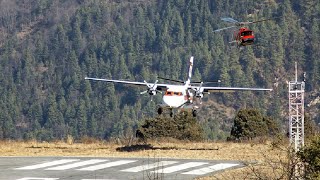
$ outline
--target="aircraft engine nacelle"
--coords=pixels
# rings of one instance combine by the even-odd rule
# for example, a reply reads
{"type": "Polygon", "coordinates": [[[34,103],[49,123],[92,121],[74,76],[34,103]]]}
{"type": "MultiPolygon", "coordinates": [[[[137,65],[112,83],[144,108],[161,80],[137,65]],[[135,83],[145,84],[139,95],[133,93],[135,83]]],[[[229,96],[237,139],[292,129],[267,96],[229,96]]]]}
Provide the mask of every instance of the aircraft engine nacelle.
{"type": "Polygon", "coordinates": [[[157,84],[158,80],[156,80],[154,84],[150,84],[145,81],[144,82],[148,88],[148,89],[140,93],[140,94],[144,94],[147,93],[151,96],[153,96],[157,94],[159,91],[161,94],[161,91],[157,90],[157,84]]]}
{"type": "Polygon", "coordinates": [[[201,82],[200,87],[194,88],[195,93],[195,97],[201,99],[203,98],[203,87],[202,89],[203,82],[201,82]]]}
{"type": "Polygon", "coordinates": [[[157,94],[157,91],[155,90],[150,89],[149,91],[148,89],[148,94],[152,96],[157,94]]]}
{"type": "Polygon", "coordinates": [[[203,98],[203,93],[201,92],[197,92],[195,96],[198,98],[203,98]]]}

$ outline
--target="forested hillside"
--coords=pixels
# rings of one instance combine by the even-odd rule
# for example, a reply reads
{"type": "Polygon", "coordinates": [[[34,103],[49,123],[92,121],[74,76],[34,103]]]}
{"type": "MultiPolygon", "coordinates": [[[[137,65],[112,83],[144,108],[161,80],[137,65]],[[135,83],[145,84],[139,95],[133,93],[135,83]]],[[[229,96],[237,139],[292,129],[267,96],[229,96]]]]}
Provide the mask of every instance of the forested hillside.
{"type": "MultiPolygon", "coordinates": [[[[140,95],[141,89],[108,83],[84,81],[85,76],[154,82],[157,76],[183,80],[187,77],[188,60],[192,54],[195,58],[193,80],[222,80],[221,86],[254,87],[275,88],[272,93],[254,93],[248,92],[221,94],[212,94],[205,99],[198,118],[204,128],[208,139],[224,139],[231,129],[231,123],[236,111],[241,108],[252,107],[260,109],[262,113],[271,116],[285,126],[288,104],[287,81],[294,80],[294,62],[297,61],[301,81],[303,72],[306,72],[306,103],[312,102],[319,95],[320,69],[320,2],[316,0],[268,0],[264,1],[248,0],[235,1],[231,0],[171,0],[165,1],[147,0],[76,0],[0,0],[0,139],[29,139],[48,140],[65,138],[68,134],[78,139],[87,136],[105,139],[132,135],[143,118],[156,116],[156,105],[161,99],[160,95],[156,96],[152,102],[147,95],[140,95]],[[258,45],[239,49],[230,45],[232,29],[214,34],[213,30],[226,26],[220,17],[232,17],[242,21],[274,18],[273,20],[250,25],[251,29],[255,31],[258,45]]],[[[319,104],[314,103],[305,110],[311,113],[311,117],[319,123],[319,104]]]]}

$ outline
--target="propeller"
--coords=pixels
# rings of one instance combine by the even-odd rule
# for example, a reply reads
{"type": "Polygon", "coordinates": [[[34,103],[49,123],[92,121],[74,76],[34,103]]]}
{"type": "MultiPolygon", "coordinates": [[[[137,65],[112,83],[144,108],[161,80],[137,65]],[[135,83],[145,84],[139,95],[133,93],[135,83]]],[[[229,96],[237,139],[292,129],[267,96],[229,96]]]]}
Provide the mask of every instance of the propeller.
{"type": "Polygon", "coordinates": [[[157,84],[158,80],[157,79],[153,85],[148,83],[144,80],[144,82],[148,88],[148,89],[140,93],[141,94],[143,94],[148,93],[151,97],[151,102],[152,100],[152,96],[156,95],[158,92],[161,93],[162,93],[161,91],[157,90],[157,84]]]}
{"type": "Polygon", "coordinates": [[[202,103],[203,94],[203,90],[202,85],[205,83],[201,82],[199,87],[196,87],[192,89],[195,91],[195,97],[199,99],[201,105],[202,103]]]}
{"type": "Polygon", "coordinates": [[[216,81],[200,82],[194,82],[192,83],[197,83],[201,84],[197,87],[194,87],[193,89],[195,92],[195,96],[198,100],[199,99],[201,105],[202,103],[202,99],[204,95],[203,93],[204,89],[202,88],[203,84],[212,83],[220,83],[221,81],[222,80],[218,80],[216,81]]]}

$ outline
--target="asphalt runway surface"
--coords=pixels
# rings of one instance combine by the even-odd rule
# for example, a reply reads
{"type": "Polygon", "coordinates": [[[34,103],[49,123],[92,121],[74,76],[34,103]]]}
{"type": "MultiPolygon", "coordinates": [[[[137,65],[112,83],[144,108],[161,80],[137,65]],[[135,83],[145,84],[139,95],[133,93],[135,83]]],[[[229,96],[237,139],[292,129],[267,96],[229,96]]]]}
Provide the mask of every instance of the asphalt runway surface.
{"type": "Polygon", "coordinates": [[[187,180],[210,175],[218,173],[232,169],[244,167],[243,163],[239,161],[202,160],[188,159],[156,158],[124,158],[72,157],[0,157],[0,179],[3,180],[137,180],[162,179],[187,180]]]}

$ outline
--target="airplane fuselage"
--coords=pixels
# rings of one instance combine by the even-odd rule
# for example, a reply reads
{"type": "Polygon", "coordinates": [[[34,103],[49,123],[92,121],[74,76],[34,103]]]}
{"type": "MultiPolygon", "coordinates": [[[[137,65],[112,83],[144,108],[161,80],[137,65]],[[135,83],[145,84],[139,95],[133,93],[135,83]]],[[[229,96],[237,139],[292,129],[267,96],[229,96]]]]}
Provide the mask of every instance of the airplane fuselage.
{"type": "Polygon", "coordinates": [[[165,93],[163,97],[163,105],[164,105],[170,108],[181,108],[185,105],[193,102],[192,101],[191,97],[192,98],[187,91],[187,89],[183,86],[173,86],[166,90],[165,93]]]}

